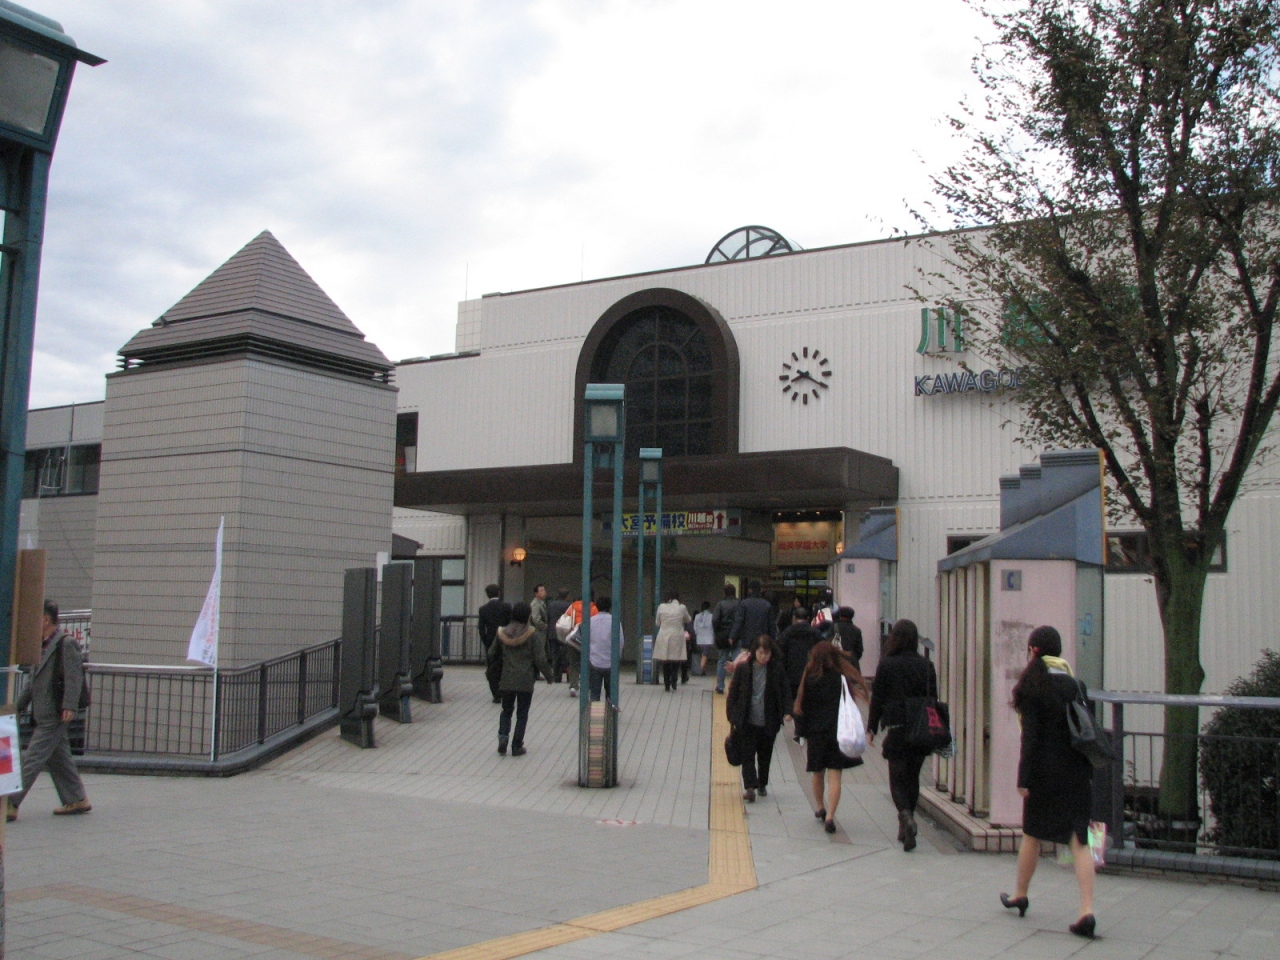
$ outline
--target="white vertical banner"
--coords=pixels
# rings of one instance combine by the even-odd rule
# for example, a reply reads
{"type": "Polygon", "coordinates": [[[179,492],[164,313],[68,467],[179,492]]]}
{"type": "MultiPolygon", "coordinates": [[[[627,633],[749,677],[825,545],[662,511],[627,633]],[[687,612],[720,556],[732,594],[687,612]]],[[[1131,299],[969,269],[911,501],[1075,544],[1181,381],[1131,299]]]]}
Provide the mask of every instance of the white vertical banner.
{"type": "Polygon", "coordinates": [[[187,657],[188,661],[196,661],[216,668],[218,658],[223,540],[225,518],[221,518],[216,538],[214,572],[201,611],[191,634],[187,657]]]}

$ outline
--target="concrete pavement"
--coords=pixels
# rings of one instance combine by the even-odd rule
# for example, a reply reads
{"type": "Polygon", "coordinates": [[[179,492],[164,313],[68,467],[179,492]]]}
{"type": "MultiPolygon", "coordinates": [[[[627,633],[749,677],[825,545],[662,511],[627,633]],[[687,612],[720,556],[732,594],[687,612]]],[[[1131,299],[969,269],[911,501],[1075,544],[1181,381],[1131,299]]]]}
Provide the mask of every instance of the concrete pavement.
{"type": "Polygon", "coordinates": [[[896,824],[879,758],[846,775],[837,836],[828,837],[815,819],[785,739],[778,742],[769,798],[744,807],[757,888],[731,894],[708,883],[708,857],[717,854],[707,816],[727,794],[715,792],[712,681],[696,678],[676,695],[623,683],[621,787],[587,792],[575,784],[576,705],[563,686],[537,686],[524,758],[500,757],[495,753],[497,717],[478,669],[449,668],[443,705],[414,704],[420,722],[405,726],[378,721],[379,749],[362,752],[329,733],[261,770],[226,780],[87,776],[95,811],[77,819],[48,816],[57,799],[43,777],[6,833],[7,941],[11,958],[103,958],[418,958],[450,950],[477,959],[508,955],[511,935],[572,928],[572,939],[527,955],[536,957],[879,958],[1165,958],[1177,960],[1280,956],[1280,895],[1237,886],[1104,874],[1098,880],[1099,941],[1086,942],[1065,933],[1076,903],[1072,874],[1046,859],[1036,879],[1026,920],[999,907],[997,893],[1012,886],[1013,857],[959,852],[948,837],[926,827],[919,849],[906,855],[893,842],[896,824]],[[661,906],[628,914],[621,909],[640,900],[661,906]],[[573,926],[589,915],[606,920],[573,926]]]}

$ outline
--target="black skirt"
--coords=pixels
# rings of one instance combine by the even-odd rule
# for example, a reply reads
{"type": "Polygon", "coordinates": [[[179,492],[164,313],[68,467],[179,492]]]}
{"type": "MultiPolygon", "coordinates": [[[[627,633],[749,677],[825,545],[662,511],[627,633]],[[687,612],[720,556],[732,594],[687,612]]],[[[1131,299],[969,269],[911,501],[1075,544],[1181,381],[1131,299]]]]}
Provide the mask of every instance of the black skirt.
{"type": "Polygon", "coordinates": [[[834,732],[820,732],[815,735],[806,735],[807,749],[806,771],[811,773],[831,769],[843,770],[861,765],[864,761],[860,758],[850,759],[839,750],[837,738],[834,732]]]}
{"type": "Polygon", "coordinates": [[[1024,801],[1023,818],[1023,833],[1038,840],[1068,845],[1073,834],[1083,845],[1088,843],[1087,830],[1091,818],[1092,796],[1091,784],[1087,782],[1081,786],[1057,793],[1033,790],[1024,801]]]}

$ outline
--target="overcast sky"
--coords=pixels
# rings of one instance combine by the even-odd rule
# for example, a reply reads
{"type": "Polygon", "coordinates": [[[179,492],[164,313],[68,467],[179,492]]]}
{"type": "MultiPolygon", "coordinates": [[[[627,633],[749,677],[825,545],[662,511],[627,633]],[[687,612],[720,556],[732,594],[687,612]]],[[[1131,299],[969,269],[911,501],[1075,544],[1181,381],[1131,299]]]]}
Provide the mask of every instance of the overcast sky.
{"type": "Polygon", "coordinates": [[[960,0],[754,2],[750,0],[488,0],[24,0],[109,63],[77,71],[53,166],[33,371],[31,406],[100,399],[118,348],[263,229],[270,229],[365,334],[393,360],[453,350],[457,301],[480,295],[701,262],[718,237],[740,224],[764,223],[806,248],[870,239],[914,226],[906,210],[930,197],[928,178],[958,152],[943,120],[975,86],[968,69],[984,25],[960,0]]]}

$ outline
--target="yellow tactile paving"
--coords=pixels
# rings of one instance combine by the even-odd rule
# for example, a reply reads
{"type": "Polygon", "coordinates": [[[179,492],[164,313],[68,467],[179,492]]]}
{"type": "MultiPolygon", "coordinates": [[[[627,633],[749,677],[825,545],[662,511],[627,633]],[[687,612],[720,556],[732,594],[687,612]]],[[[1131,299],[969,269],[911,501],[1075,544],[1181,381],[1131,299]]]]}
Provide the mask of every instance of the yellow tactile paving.
{"type": "Polygon", "coordinates": [[[418,960],[506,960],[662,917],[753,889],[758,885],[737,772],[728,762],[721,745],[729,730],[722,694],[712,698],[713,711],[709,816],[710,829],[708,882],[700,886],[585,916],[561,923],[426,956],[418,960]]]}

